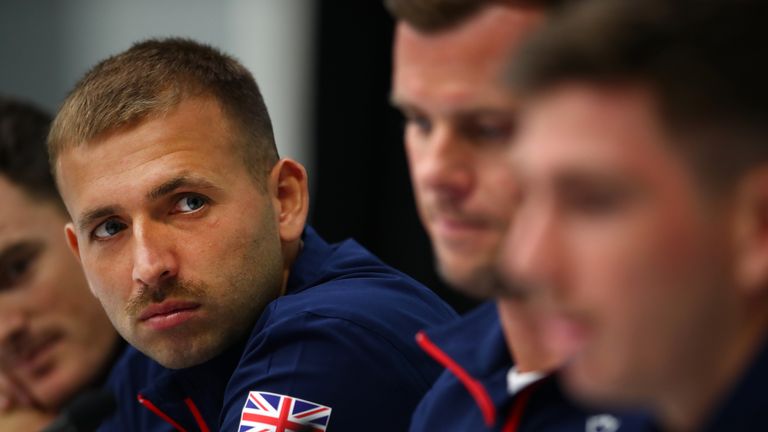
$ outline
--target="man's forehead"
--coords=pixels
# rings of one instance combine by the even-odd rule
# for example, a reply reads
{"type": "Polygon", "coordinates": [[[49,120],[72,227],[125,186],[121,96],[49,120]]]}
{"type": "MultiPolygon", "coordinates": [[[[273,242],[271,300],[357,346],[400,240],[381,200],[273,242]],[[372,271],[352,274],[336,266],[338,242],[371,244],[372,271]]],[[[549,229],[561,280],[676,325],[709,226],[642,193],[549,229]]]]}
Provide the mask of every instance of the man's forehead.
{"type": "Polygon", "coordinates": [[[140,113],[121,123],[103,130],[81,142],[70,143],[64,146],[57,162],[61,162],[61,155],[68,154],[80,155],[82,159],[100,158],[99,149],[106,144],[118,145],[124,154],[126,145],[138,141],[140,146],[132,146],[134,151],[151,151],[155,149],[162,151],[162,144],[182,138],[193,141],[197,138],[208,139],[212,136],[226,138],[223,142],[231,143],[238,136],[232,120],[215,97],[203,94],[196,96],[183,96],[180,100],[159,106],[149,111],[140,113]]]}
{"type": "MultiPolygon", "coordinates": [[[[585,118],[591,119],[609,116],[612,120],[619,119],[623,122],[640,120],[644,121],[657,120],[657,105],[652,89],[636,82],[623,82],[609,83],[574,80],[561,82],[539,91],[533,97],[529,97],[526,101],[526,111],[540,113],[546,110],[548,114],[540,117],[551,116],[551,113],[561,114],[561,117],[569,117],[575,125],[583,122],[585,118]]],[[[612,123],[607,123],[603,126],[610,127],[612,123]]]]}
{"type": "Polygon", "coordinates": [[[504,114],[517,111],[519,102],[510,89],[501,81],[490,77],[470,76],[440,72],[436,75],[413,73],[402,70],[399,75],[395,76],[391,97],[391,103],[398,108],[408,113],[416,113],[447,117],[473,117],[504,114]]]}
{"type": "Polygon", "coordinates": [[[648,94],[631,87],[619,89],[583,86],[572,86],[553,90],[527,106],[523,114],[521,132],[516,146],[512,148],[511,159],[514,168],[521,177],[546,181],[551,184],[562,184],[574,179],[598,182],[602,179],[607,181],[621,177],[640,176],[652,177],[661,174],[663,167],[682,167],[671,147],[669,139],[657,118],[654,105],[648,94]]]}
{"type": "Polygon", "coordinates": [[[68,149],[60,154],[57,163],[57,179],[64,193],[74,185],[81,189],[92,189],[92,183],[102,181],[123,187],[146,182],[148,177],[165,176],[168,171],[178,175],[179,170],[198,170],[205,173],[205,167],[210,166],[210,170],[231,171],[234,165],[243,163],[233,148],[235,144],[229,126],[222,118],[222,113],[217,104],[209,99],[189,99],[182,102],[165,116],[151,117],[129,128],[122,128],[100,136],[84,144],[68,149]]]}
{"type": "Polygon", "coordinates": [[[486,8],[457,27],[430,33],[423,33],[403,21],[398,24],[395,37],[394,56],[395,75],[402,72],[416,74],[431,73],[433,76],[442,72],[443,76],[479,74],[484,75],[492,74],[493,78],[502,79],[502,75],[514,50],[539,22],[542,16],[540,12],[502,6],[494,6],[486,8]]]}
{"type": "Polygon", "coordinates": [[[6,229],[11,231],[16,230],[26,223],[32,223],[31,218],[41,218],[45,217],[52,212],[49,210],[59,210],[53,198],[32,195],[30,191],[8,179],[5,175],[0,174],[0,196],[2,199],[0,206],[0,230],[6,229]]]}
{"type": "Polygon", "coordinates": [[[54,203],[40,200],[28,199],[25,195],[20,195],[21,200],[13,199],[9,196],[0,210],[0,253],[21,245],[36,243],[40,243],[47,239],[53,231],[62,228],[66,219],[58,207],[54,203]]]}
{"type": "MultiPolygon", "coordinates": [[[[529,146],[525,141],[519,147],[512,147],[510,162],[510,167],[523,186],[560,187],[569,183],[597,183],[603,180],[612,182],[614,178],[631,174],[628,165],[633,160],[624,157],[620,152],[593,152],[575,147],[568,147],[545,149],[543,143],[537,148],[529,146]]],[[[529,143],[534,147],[538,143],[529,143]]]]}
{"type": "Polygon", "coordinates": [[[621,148],[627,150],[640,145],[665,141],[666,135],[662,126],[651,95],[643,89],[629,86],[615,87],[577,83],[567,83],[561,86],[556,87],[527,101],[521,114],[522,127],[521,140],[525,146],[531,145],[529,151],[535,151],[542,147],[562,147],[567,151],[573,147],[592,148],[605,147],[609,149],[621,148]]]}

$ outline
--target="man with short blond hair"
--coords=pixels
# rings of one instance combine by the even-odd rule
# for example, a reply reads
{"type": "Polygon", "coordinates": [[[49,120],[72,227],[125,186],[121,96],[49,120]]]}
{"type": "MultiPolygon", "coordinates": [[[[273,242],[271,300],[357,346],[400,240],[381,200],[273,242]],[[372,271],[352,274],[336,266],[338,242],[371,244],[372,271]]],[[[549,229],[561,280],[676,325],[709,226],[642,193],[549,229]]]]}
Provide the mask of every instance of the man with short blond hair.
{"type": "Polygon", "coordinates": [[[330,246],[305,224],[308,210],[307,173],[298,162],[278,157],[267,111],[253,77],[237,61],[211,47],[184,39],[147,40],[96,65],[77,85],[61,108],[50,135],[51,162],[72,222],[65,228],[70,247],[82,264],[91,287],[118,330],[134,348],[124,357],[109,382],[119,398],[119,411],[102,430],[263,430],[271,428],[320,431],[403,430],[417,402],[440,372],[425,361],[410,337],[423,324],[447,322],[455,316],[452,310],[426,288],[384,264],[352,240],[330,246]],[[371,409],[386,406],[387,415],[371,418],[371,409]]]}

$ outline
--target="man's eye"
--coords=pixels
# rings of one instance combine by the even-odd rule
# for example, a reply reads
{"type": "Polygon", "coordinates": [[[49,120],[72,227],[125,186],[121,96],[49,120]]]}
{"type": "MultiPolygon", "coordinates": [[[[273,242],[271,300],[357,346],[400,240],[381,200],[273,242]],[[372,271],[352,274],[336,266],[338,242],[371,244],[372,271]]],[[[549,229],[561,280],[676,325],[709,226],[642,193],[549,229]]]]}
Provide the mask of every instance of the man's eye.
{"type": "Polygon", "coordinates": [[[101,224],[95,228],[93,232],[93,236],[97,239],[106,239],[114,236],[126,228],[126,225],[118,221],[113,219],[109,219],[101,224]]]}
{"type": "Polygon", "coordinates": [[[485,124],[481,123],[476,124],[466,125],[465,129],[465,133],[474,140],[491,141],[498,141],[506,144],[511,138],[514,132],[514,126],[512,122],[497,122],[485,124]]]}
{"type": "Polygon", "coordinates": [[[594,191],[592,192],[587,192],[571,195],[569,201],[570,208],[583,214],[588,214],[596,216],[601,215],[607,215],[620,210],[627,201],[628,195],[615,191],[594,191]]]}
{"type": "Polygon", "coordinates": [[[18,284],[27,274],[31,266],[33,257],[23,257],[15,260],[12,260],[0,269],[0,289],[12,287],[18,284]]]}
{"type": "Polygon", "coordinates": [[[192,213],[196,212],[205,207],[207,201],[205,198],[198,195],[190,195],[182,198],[177,202],[174,208],[174,213],[192,213]]]}
{"type": "Polygon", "coordinates": [[[408,116],[406,120],[406,127],[414,128],[421,134],[426,134],[430,132],[432,128],[431,122],[428,118],[423,116],[414,115],[412,116],[408,116]]]}

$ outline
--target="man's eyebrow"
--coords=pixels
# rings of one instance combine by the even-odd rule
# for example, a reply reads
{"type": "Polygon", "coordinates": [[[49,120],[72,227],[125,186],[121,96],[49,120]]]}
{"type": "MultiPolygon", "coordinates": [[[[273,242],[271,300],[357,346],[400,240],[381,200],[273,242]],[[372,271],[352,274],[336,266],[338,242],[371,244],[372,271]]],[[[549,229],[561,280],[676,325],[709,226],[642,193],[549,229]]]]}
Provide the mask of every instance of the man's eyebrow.
{"type": "Polygon", "coordinates": [[[214,184],[204,179],[183,174],[166,181],[150,190],[145,196],[145,199],[149,201],[154,201],[167,195],[172,193],[176,190],[183,187],[189,187],[197,189],[219,189],[214,184]]]}
{"type": "MultiPolygon", "coordinates": [[[[220,189],[212,183],[202,178],[182,174],[167,181],[155,187],[145,195],[145,199],[149,201],[153,201],[169,194],[182,187],[190,187],[198,189],[220,189]]],[[[95,221],[111,215],[119,213],[123,207],[112,205],[108,205],[84,212],[80,217],[77,226],[80,231],[86,231],[95,221]]]]}
{"type": "Polygon", "coordinates": [[[625,175],[620,171],[591,172],[586,172],[579,170],[575,170],[562,173],[554,178],[554,185],[556,190],[560,193],[567,193],[577,191],[586,187],[593,187],[608,188],[611,190],[633,192],[639,192],[639,188],[631,182],[627,180],[625,175]]]}
{"type": "Polygon", "coordinates": [[[33,253],[38,251],[43,248],[43,243],[39,241],[28,241],[22,240],[2,247],[0,250],[0,263],[1,263],[7,260],[11,257],[20,253],[25,253],[29,252],[33,253]]]}
{"type": "MultiPolygon", "coordinates": [[[[444,115],[460,120],[472,119],[486,117],[509,117],[513,119],[518,113],[518,107],[497,107],[475,106],[467,106],[447,111],[444,115]]],[[[407,101],[400,100],[392,96],[390,99],[390,104],[393,108],[397,109],[406,115],[423,113],[424,111],[416,105],[407,101]]]]}
{"type": "Polygon", "coordinates": [[[416,106],[406,101],[391,96],[389,103],[391,108],[396,110],[403,114],[408,114],[415,113],[420,111],[416,106]]]}
{"type": "Polygon", "coordinates": [[[82,232],[87,230],[95,221],[114,214],[118,213],[121,207],[115,206],[105,206],[84,212],[80,217],[77,223],[78,230],[82,232]]]}
{"type": "Polygon", "coordinates": [[[389,93],[389,105],[395,108],[400,108],[403,104],[403,103],[398,96],[393,93],[389,93]]]}
{"type": "Polygon", "coordinates": [[[419,113],[424,111],[420,106],[418,100],[414,100],[408,97],[403,97],[402,95],[398,95],[391,93],[389,97],[389,103],[391,107],[400,111],[404,113],[419,113]]]}

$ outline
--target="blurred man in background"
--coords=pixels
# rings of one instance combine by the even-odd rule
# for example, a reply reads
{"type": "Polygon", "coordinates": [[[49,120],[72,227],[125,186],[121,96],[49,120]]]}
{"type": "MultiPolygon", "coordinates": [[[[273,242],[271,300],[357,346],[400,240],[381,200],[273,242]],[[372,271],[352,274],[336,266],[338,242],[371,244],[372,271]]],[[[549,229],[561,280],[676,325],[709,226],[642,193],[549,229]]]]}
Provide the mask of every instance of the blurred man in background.
{"type": "Polygon", "coordinates": [[[768,343],[768,71],[765,60],[755,58],[768,38],[768,5],[763,1],[634,1],[591,1],[544,29],[518,59],[515,81],[527,102],[513,168],[520,176],[520,208],[515,217],[505,267],[513,277],[545,292],[554,301],[555,313],[547,340],[573,354],[564,370],[567,386],[584,401],[644,407],[653,411],[667,430],[768,431],[768,343]]]}
{"type": "Polygon", "coordinates": [[[90,292],[80,266],[68,250],[62,230],[68,219],[49,170],[45,141],[51,119],[47,114],[33,107],[5,98],[0,98],[0,250],[0,402],[0,431],[37,431],[55,416],[58,410],[77,394],[87,388],[101,385],[122,343],[95,297],[90,292]]]}
{"type": "Polygon", "coordinates": [[[509,58],[523,41],[561,1],[500,1],[390,0],[385,3],[398,22],[395,35],[392,101],[406,116],[405,143],[420,218],[430,237],[441,276],[456,289],[478,298],[494,299],[448,327],[431,329],[417,337],[422,348],[447,370],[416,410],[410,430],[418,431],[506,430],[520,426],[527,430],[597,427],[606,430],[631,430],[636,421],[598,412],[588,413],[564,400],[553,378],[541,379],[561,364],[565,356],[543,344],[536,307],[522,294],[502,292],[494,276],[494,265],[514,207],[515,176],[509,169],[507,154],[515,137],[518,103],[505,80],[509,58]]]}

